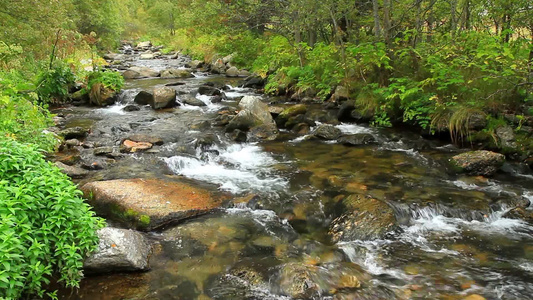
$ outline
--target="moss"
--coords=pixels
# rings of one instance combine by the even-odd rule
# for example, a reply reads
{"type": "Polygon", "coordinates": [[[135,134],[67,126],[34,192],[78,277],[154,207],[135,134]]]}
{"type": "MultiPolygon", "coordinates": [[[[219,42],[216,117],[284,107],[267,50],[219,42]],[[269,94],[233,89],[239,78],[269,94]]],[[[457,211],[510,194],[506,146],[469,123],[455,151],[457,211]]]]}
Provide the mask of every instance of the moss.
{"type": "Polygon", "coordinates": [[[149,226],[151,221],[149,216],[147,215],[141,215],[139,219],[141,224],[143,227],[147,227],[149,226]]]}

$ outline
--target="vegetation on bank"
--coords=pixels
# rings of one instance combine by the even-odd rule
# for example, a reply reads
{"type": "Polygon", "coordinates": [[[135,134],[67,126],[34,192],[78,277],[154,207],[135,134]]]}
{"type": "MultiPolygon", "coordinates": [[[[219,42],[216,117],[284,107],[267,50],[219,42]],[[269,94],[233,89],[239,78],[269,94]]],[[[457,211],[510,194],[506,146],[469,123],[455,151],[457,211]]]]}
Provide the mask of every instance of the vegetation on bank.
{"type": "Polygon", "coordinates": [[[445,2],[428,0],[410,1],[375,0],[366,2],[293,0],[284,2],[246,1],[200,1],[188,0],[174,1],[158,0],[147,7],[138,2],[136,21],[147,13],[150,17],[136,28],[144,29],[144,39],[151,39],[209,62],[214,58],[233,54],[233,63],[269,78],[265,92],[276,94],[298,94],[315,96],[324,101],[328,100],[337,86],[347,87],[357,109],[376,126],[391,126],[395,123],[407,123],[421,128],[430,134],[445,133],[450,135],[453,141],[467,145],[481,141],[485,145],[502,149],[501,143],[494,135],[498,127],[511,126],[521,142],[509,152],[529,152],[532,148],[530,143],[532,110],[533,19],[531,3],[527,1],[488,1],[454,0],[445,2]]]}

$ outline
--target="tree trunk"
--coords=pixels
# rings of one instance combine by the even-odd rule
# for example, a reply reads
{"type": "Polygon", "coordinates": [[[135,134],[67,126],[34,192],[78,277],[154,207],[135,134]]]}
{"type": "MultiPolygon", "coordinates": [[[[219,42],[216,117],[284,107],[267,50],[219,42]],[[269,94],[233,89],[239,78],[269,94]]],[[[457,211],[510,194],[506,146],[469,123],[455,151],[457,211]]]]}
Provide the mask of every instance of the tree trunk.
{"type": "Polygon", "coordinates": [[[383,0],[383,19],[384,27],[383,29],[385,42],[388,48],[391,48],[392,44],[392,39],[391,34],[392,36],[391,27],[391,0],[383,0]]]}
{"type": "Polygon", "coordinates": [[[379,15],[379,7],[378,0],[372,0],[373,8],[374,26],[374,30],[375,40],[378,41],[380,40],[381,36],[380,20],[379,15]]]}
{"type": "Polygon", "coordinates": [[[452,40],[455,40],[455,36],[457,29],[457,19],[456,15],[457,5],[457,0],[451,0],[450,3],[451,7],[450,8],[450,31],[452,38],[452,40]]]}

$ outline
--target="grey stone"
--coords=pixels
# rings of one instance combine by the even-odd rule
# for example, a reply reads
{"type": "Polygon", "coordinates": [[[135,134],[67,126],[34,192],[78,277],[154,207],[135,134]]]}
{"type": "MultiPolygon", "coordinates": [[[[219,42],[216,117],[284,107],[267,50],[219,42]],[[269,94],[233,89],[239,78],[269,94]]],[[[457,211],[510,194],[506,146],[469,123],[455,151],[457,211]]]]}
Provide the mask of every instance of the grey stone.
{"type": "Polygon", "coordinates": [[[104,273],[130,271],[143,271],[149,269],[148,259],[151,249],[149,244],[143,236],[138,232],[131,230],[107,227],[98,230],[99,242],[98,249],[88,258],[84,261],[84,269],[89,273],[104,273]]]}
{"type": "Polygon", "coordinates": [[[327,140],[335,140],[339,138],[341,136],[342,132],[341,130],[331,125],[326,124],[322,124],[324,125],[321,125],[313,131],[313,135],[319,138],[327,140]]]}
{"type": "Polygon", "coordinates": [[[79,179],[84,177],[88,175],[88,171],[76,166],[69,166],[60,162],[56,162],[55,165],[65,174],[74,179],[79,179]]]}
{"type": "Polygon", "coordinates": [[[467,173],[468,175],[479,176],[477,175],[487,176],[491,176],[499,170],[505,161],[505,156],[501,154],[489,151],[480,150],[478,151],[473,151],[460,154],[453,157],[450,160],[452,164],[457,170],[457,171],[467,173]]]}

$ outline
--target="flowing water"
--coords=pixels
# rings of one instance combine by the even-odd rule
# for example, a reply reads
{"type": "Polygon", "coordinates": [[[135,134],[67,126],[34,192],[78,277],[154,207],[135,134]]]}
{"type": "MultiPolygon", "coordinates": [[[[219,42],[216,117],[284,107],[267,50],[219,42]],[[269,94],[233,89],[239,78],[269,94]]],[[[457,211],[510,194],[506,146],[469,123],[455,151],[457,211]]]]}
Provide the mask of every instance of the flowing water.
{"type": "MultiPolygon", "coordinates": [[[[236,205],[164,230],[147,234],[154,244],[150,272],[94,276],[84,279],[79,291],[61,291],[62,299],[291,299],[292,291],[303,285],[313,292],[299,297],[313,299],[462,299],[471,294],[478,294],[488,299],[533,299],[533,227],[526,222],[502,217],[508,209],[533,200],[533,175],[513,163],[505,166],[505,171],[490,179],[454,175],[446,169],[446,159],[461,150],[441,142],[425,140],[413,133],[372,128],[355,124],[336,125],[344,134],[369,133],[377,139],[378,144],[350,148],[335,142],[324,142],[283,132],[277,141],[254,143],[235,143],[226,137],[222,128],[200,125],[213,121],[219,109],[226,107],[234,109],[242,96],[254,94],[253,90],[238,88],[238,81],[198,73],[195,79],[149,79],[129,81],[119,103],[111,107],[96,109],[77,107],[60,110],[69,120],[67,126],[86,124],[93,130],[87,140],[100,145],[118,146],[122,138],[132,133],[145,133],[162,137],[167,143],[146,153],[125,156],[115,162],[101,161],[105,168],[84,181],[177,175],[214,184],[238,197],[254,194],[254,201],[236,205]],[[363,194],[388,202],[393,208],[402,229],[384,239],[372,240],[356,240],[333,244],[327,234],[329,223],[338,215],[340,195],[363,194]],[[196,96],[208,106],[198,107],[183,105],[174,109],[152,111],[148,106],[132,113],[123,110],[140,90],[175,82],[186,83],[175,87],[181,94],[193,92],[204,82],[229,84],[228,100],[212,104],[209,97],[196,96]],[[205,136],[214,137],[215,143],[205,147],[194,147],[205,136]],[[360,282],[361,287],[344,282],[355,275],[360,282]]],[[[137,61],[137,63],[157,69],[167,68],[170,60],[137,61]]]]}

